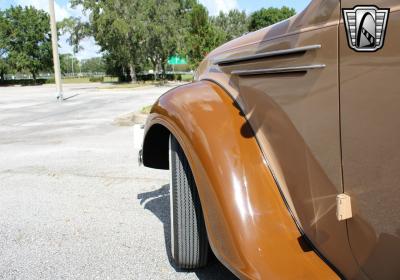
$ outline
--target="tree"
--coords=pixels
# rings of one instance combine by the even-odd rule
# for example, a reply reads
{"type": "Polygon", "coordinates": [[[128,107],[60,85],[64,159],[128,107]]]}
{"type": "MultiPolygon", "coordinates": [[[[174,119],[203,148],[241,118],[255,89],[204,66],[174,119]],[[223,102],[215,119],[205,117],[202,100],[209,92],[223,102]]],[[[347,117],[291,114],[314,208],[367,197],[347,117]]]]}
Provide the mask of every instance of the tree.
{"type": "Polygon", "coordinates": [[[285,6],[281,7],[283,8],[271,8],[273,7],[267,8],[268,9],[263,8],[251,14],[249,22],[249,31],[255,31],[273,24],[286,19],[294,15],[295,15],[295,10],[293,8],[289,8],[285,6]]]}
{"type": "Polygon", "coordinates": [[[152,63],[154,71],[156,77],[158,70],[162,70],[163,76],[165,78],[166,66],[169,56],[175,53],[178,47],[179,34],[183,31],[184,25],[179,14],[181,12],[179,3],[175,0],[166,0],[162,1],[154,0],[146,0],[144,8],[144,17],[143,19],[145,23],[146,31],[144,38],[145,42],[145,55],[152,63]]]}
{"type": "Polygon", "coordinates": [[[6,59],[2,57],[0,57],[0,80],[3,81],[5,80],[5,75],[8,73],[9,69],[8,64],[6,59]]]}
{"type": "Polygon", "coordinates": [[[143,60],[143,43],[144,23],[142,19],[143,15],[143,6],[146,1],[140,0],[132,0],[128,1],[118,0],[113,1],[101,0],[71,0],[72,6],[82,5],[84,10],[90,13],[90,34],[93,35],[97,43],[108,56],[108,62],[112,58],[115,64],[122,68],[119,72],[133,81],[136,81],[136,73],[143,60]]]}
{"type": "Polygon", "coordinates": [[[62,21],[57,23],[57,27],[59,31],[60,30],[62,34],[68,34],[68,38],[67,41],[73,48],[73,53],[75,54],[79,52],[79,51],[83,49],[80,44],[81,40],[85,38],[86,37],[91,35],[90,25],[86,22],[82,22],[79,18],[73,17],[68,17],[70,18],[66,18],[62,21]]]}
{"type": "Polygon", "coordinates": [[[106,72],[106,67],[104,58],[100,57],[95,57],[93,58],[82,60],[81,64],[81,68],[82,72],[87,73],[102,73],[106,72]]]}
{"type": "Polygon", "coordinates": [[[107,74],[119,75],[120,80],[136,80],[136,73],[152,67],[157,74],[160,70],[165,73],[168,58],[173,55],[186,56],[192,68],[197,67],[204,57],[211,51],[223,43],[238,37],[251,30],[266,26],[295,14],[294,10],[286,7],[263,9],[254,13],[248,18],[244,11],[233,10],[227,13],[221,13],[215,17],[209,17],[207,9],[196,0],[71,0],[72,6],[81,5],[89,17],[89,22],[82,22],[76,18],[70,18],[63,21],[60,27],[64,32],[69,34],[69,41],[75,51],[79,51],[79,43],[84,37],[93,36],[103,52],[107,74]]]}
{"type": "Polygon", "coordinates": [[[8,24],[9,24],[5,18],[5,15],[3,11],[0,11],[0,78],[3,82],[5,75],[8,71],[7,54],[7,47],[9,38],[7,36],[6,31],[9,30],[8,24]]]}
{"type": "Polygon", "coordinates": [[[104,57],[106,73],[107,75],[116,76],[120,82],[125,81],[127,81],[127,74],[125,70],[126,69],[126,65],[124,61],[119,57],[117,53],[105,52],[103,57],[104,57]]]}
{"type": "Polygon", "coordinates": [[[47,13],[41,10],[38,10],[33,7],[26,7],[16,6],[5,10],[4,15],[5,21],[8,23],[2,32],[7,38],[5,49],[7,53],[7,62],[17,71],[27,71],[32,74],[34,80],[36,81],[36,78],[39,71],[51,69],[52,63],[51,40],[49,17],[47,13]]]}
{"type": "Polygon", "coordinates": [[[204,6],[199,4],[195,4],[192,8],[188,15],[188,23],[185,42],[185,52],[189,59],[189,64],[195,69],[208,53],[221,44],[224,40],[224,34],[213,25],[208,15],[208,12],[204,6]]]}
{"type": "Polygon", "coordinates": [[[73,74],[79,71],[76,70],[79,69],[80,62],[79,61],[73,54],[67,53],[69,54],[61,54],[60,57],[60,64],[62,74],[71,73],[73,74]]]}
{"type": "Polygon", "coordinates": [[[224,13],[221,11],[219,15],[211,18],[212,23],[224,34],[224,41],[226,42],[234,39],[239,37],[248,32],[248,19],[245,11],[240,11],[235,9],[228,12],[229,13],[224,13]]]}

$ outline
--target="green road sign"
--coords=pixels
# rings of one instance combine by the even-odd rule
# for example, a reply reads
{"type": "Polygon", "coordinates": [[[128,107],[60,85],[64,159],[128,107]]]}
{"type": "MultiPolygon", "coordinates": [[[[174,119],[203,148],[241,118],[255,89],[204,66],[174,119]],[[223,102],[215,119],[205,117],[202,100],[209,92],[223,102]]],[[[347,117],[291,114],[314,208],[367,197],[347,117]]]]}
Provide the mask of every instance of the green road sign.
{"type": "Polygon", "coordinates": [[[178,56],[171,56],[170,58],[169,56],[168,63],[170,65],[182,65],[187,64],[187,63],[186,59],[178,56]]]}

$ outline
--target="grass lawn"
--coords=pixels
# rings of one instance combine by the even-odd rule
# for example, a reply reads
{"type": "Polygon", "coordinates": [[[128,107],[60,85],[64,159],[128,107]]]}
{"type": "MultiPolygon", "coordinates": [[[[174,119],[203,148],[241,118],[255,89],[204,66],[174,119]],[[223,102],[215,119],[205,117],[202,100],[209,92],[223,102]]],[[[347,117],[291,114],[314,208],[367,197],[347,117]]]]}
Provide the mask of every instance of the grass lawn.
{"type": "Polygon", "coordinates": [[[183,74],[182,77],[182,81],[189,82],[193,80],[193,75],[189,74],[183,74]]]}
{"type": "Polygon", "coordinates": [[[153,82],[140,82],[138,83],[110,83],[107,85],[106,83],[104,86],[100,86],[99,89],[126,89],[135,88],[152,85],[153,85],[157,84],[153,82]]]}
{"type": "MultiPolygon", "coordinates": [[[[112,83],[112,85],[106,86],[101,88],[107,89],[114,88],[136,88],[145,85],[158,85],[161,83],[159,82],[150,81],[144,82],[140,82],[136,84],[134,83],[118,83],[118,78],[116,77],[104,77],[103,82],[104,83],[112,83]]],[[[77,78],[64,78],[62,79],[62,83],[68,84],[79,83],[89,83],[91,82],[89,77],[79,77],[77,78]]],[[[193,75],[189,74],[184,74],[180,77],[182,77],[182,81],[187,82],[191,82],[193,79],[193,75]]],[[[52,80],[50,83],[54,83],[52,80]]]]}
{"type": "MultiPolygon", "coordinates": [[[[101,86],[97,87],[100,89],[130,89],[137,88],[145,86],[159,85],[163,85],[163,83],[158,81],[150,81],[134,83],[120,83],[118,82],[118,78],[114,77],[104,77],[103,81],[101,86]]],[[[75,78],[63,78],[62,81],[63,84],[72,84],[89,83],[94,82],[88,77],[79,77],[75,78]]],[[[189,74],[185,74],[181,76],[182,78],[181,82],[189,82],[193,81],[193,75],[189,74]]],[[[48,81],[49,84],[54,84],[54,81],[48,81]]]]}
{"type": "Polygon", "coordinates": [[[152,105],[147,105],[149,106],[141,107],[143,108],[139,111],[144,114],[149,114],[152,107],[152,105]]]}
{"type": "MultiPolygon", "coordinates": [[[[89,77],[79,77],[75,78],[62,78],[62,83],[68,84],[81,83],[89,83],[91,82],[89,77]]],[[[116,77],[104,77],[103,82],[106,83],[114,83],[118,82],[118,78],[116,77]]],[[[53,81],[49,82],[52,84],[55,82],[53,81]]]]}
{"type": "Polygon", "coordinates": [[[68,84],[77,83],[90,83],[89,78],[63,78],[62,81],[62,83],[68,84]]]}

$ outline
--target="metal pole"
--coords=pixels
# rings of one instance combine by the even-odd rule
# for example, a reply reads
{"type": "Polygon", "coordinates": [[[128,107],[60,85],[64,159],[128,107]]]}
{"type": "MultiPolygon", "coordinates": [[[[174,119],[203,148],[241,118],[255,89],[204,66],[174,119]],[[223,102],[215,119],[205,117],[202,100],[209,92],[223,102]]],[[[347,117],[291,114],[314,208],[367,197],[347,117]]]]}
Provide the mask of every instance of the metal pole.
{"type": "Polygon", "coordinates": [[[54,73],[57,90],[57,100],[59,101],[63,101],[63,94],[62,90],[61,77],[60,64],[58,52],[58,45],[57,32],[55,16],[54,1],[55,0],[49,0],[49,5],[50,21],[52,40],[53,59],[54,67],[54,73]]]}

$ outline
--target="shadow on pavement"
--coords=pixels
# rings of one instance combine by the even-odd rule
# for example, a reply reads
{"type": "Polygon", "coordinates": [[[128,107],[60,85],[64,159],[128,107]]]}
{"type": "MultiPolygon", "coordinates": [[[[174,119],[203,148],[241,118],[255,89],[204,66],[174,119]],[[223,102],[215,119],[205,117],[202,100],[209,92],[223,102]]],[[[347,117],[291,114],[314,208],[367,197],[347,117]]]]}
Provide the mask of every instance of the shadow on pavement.
{"type": "MultiPolygon", "coordinates": [[[[171,250],[170,251],[171,246],[170,217],[170,199],[169,184],[163,186],[159,189],[154,191],[147,192],[139,194],[137,198],[140,200],[140,204],[144,206],[144,208],[152,212],[163,224],[164,229],[165,247],[168,258],[170,263],[174,268],[177,272],[187,272],[186,270],[182,270],[176,267],[175,266],[172,261],[171,250]]],[[[205,268],[199,269],[193,271],[199,279],[222,279],[227,280],[232,279],[237,279],[228,269],[221,264],[213,254],[210,254],[209,263],[205,268]]]]}
{"type": "Polygon", "coordinates": [[[80,95],[81,94],[74,94],[74,95],[66,97],[67,98],[63,98],[63,101],[73,98],[80,95]]]}

